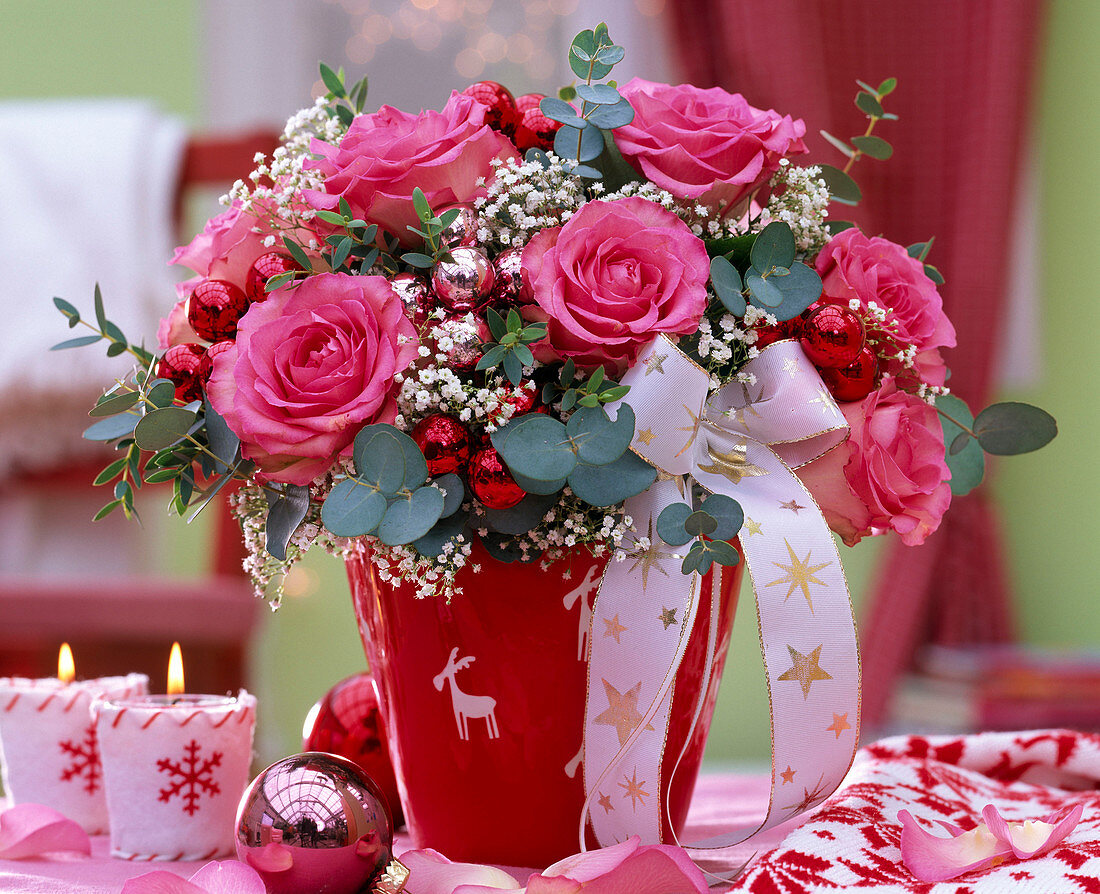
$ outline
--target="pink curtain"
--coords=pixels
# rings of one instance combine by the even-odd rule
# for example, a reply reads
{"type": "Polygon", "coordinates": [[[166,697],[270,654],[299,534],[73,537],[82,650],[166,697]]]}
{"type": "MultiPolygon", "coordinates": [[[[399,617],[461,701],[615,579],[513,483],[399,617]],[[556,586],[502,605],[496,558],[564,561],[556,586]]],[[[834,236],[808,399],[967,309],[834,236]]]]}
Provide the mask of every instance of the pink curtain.
{"type": "MultiPolygon", "coordinates": [[[[834,216],[855,220],[866,231],[905,244],[937,237],[930,260],[946,276],[942,297],[958,332],[958,350],[948,352],[952,388],[977,408],[991,398],[996,349],[1003,324],[1011,221],[1022,151],[1028,133],[1030,98],[1044,15],[1042,0],[926,0],[920,4],[874,0],[680,0],[669,5],[667,18],[685,80],[700,86],[719,86],[745,95],[751,103],[805,119],[812,160],[836,164],[844,159],[818,135],[819,128],[844,138],[863,132],[865,120],[853,103],[857,77],[872,84],[897,76],[900,86],[884,103],[901,121],[880,123],[876,132],[892,143],[896,154],[886,163],[863,158],[852,171],[865,199],[857,209],[834,205],[834,216]]],[[[1001,558],[995,508],[979,493],[956,500],[940,529],[921,549],[890,544],[861,623],[867,722],[880,720],[896,676],[909,665],[914,650],[925,641],[960,643],[998,641],[1013,637],[1011,604],[1001,558]]]]}

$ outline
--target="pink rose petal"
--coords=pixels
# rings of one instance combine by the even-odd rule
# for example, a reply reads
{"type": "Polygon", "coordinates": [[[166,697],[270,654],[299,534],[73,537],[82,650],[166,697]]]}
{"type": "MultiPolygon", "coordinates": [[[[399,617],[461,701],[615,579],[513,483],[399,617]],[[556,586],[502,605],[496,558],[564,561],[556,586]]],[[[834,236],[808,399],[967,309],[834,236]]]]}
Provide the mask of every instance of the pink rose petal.
{"type": "Polygon", "coordinates": [[[205,889],[173,873],[162,870],[156,870],[126,881],[120,894],[207,894],[205,889]]]}
{"type": "Polygon", "coordinates": [[[173,873],[162,870],[147,873],[127,881],[122,890],[122,894],[266,894],[266,886],[256,871],[243,863],[234,860],[210,861],[202,867],[187,880],[173,873]]]}
{"type": "Polygon", "coordinates": [[[415,879],[415,894],[451,894],[460,890],[469,894],[506,891],[514,894],[523,890],[518,881],[500,869],[484,865],[452,862],[441,854],[431,849],[421,849],[405,852],[399,859],[410,870],[410,886],[415,879]]]}
{"type": "Polygon", "coordinates": [[[73,852],[90,855],[91,850],[89,837],[79,825],[54,809],[39,804],[25,803],[13,807],[0,814],[0,859],[19,859],[59,852],[73,852]]]}
{"type": "Polygon", "coordinates": [[[948,880],[977,869],[989,866],[998,858],[1012,852],[1009,844],[996,838],[984,823],[969,832],[952,833],[952,837],[944,838],[930,834],[922,828],[908,811],[903,809],[898,812],[898,820],[902,825],[901,846],[902,860],[914,877],[922,881],[931,882],[948,880]]]}
{"type": "Polygon", "coordinates": [[[1000,814],[994,805],[990,804],[983,809],[982,814],[991,833],[1000,840],[1007,843],[1017,858],[1026,859],[1048,852],[1064,840],[1081,819],[1084,805],[1079,804],[1062,812],[1052,813],[1044,819],[1008,822],[1000,814]]]}

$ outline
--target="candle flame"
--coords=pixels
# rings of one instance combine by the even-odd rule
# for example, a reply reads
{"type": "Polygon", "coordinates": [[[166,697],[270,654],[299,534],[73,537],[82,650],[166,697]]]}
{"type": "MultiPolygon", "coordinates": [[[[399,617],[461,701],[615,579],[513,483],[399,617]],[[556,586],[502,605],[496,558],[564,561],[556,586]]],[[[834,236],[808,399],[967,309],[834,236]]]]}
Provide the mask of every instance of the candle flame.
{"type": "Polygon", "coordinates": [[[183,662],[181,649],[178,642],[174,642],[171,650],[168,669],[167,690],[168,695],[176,695],[181,694],[185,691],[183,662]]]}
{"type": "Polygon", "coordinates": [[[58,678],[64,683],[71,683],[75,678],[75,665],[71,649],[68,643],[64,642],[59,649],[58,662],[58,678]]]}

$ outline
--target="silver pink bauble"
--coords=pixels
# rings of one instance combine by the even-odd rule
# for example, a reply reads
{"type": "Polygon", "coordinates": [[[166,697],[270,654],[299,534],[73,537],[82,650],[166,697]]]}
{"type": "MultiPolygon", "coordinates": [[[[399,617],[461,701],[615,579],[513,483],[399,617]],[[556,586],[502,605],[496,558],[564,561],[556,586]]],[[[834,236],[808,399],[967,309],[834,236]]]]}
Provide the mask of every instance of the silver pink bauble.
{"type": "Polygon", "coordinates": [[[479,224],[477,212],[470,205],[454,205],[436,212],[440,217],[448,210],[457,209],[459,213],[451,223],[443,229],[442,238],[444,244],[452,248],[464,246],[470,246],[476,243],[479,224]]]}
{"type": "Polygon", "coordinates": [[[522,265],[522,248],[513,248],[500,253],[493,261],[495,279],[491,297],[492,303],[506,306],[532,303],[533,295],[523,276],[522,265]]]}
{"type": "Polygon", "coordinates": [[[482,249],[466,246],[452,249],[450,253],[453,261],[437,263],[432,281],[432,288],[439,303],[452,312],[461,313],[478,310],[490,300],[495,278],[493,266],[482,249]]]}
{"type": "Polygon", "coordinates": [[[448,365],[458,371],[468,372],[473,370],[481,356],[480,346],[484,339],[478,321],[471,316],[466,317],[455,317],[443,320],[433,330],[437,337],[437,346],[441,336],[449,340],[450,344],[445,347],[440,345],[440,351],[448,356],[448,365]]]}
{"type": "Polygon", "coordinates": [[[247,789],[239,805],[236,822],[236,849],[238,858],[259,872],[270,894],[303,894],[324,891],[333,894],[358,894],[389,865],[392,854],[392,826],[381,790],[360,767],[343,757],[319,752],[305,752],[280,760],[260,773],[247,789]]]}
{"type": "Polygon", "coordinates": [[[398,273],[391,280],[391,288],[400,297],[406,316],[412,321],[421,321],[426,318],[431,311],[431,300],[427,282],[421,277],[412,273],[398,273]]]}

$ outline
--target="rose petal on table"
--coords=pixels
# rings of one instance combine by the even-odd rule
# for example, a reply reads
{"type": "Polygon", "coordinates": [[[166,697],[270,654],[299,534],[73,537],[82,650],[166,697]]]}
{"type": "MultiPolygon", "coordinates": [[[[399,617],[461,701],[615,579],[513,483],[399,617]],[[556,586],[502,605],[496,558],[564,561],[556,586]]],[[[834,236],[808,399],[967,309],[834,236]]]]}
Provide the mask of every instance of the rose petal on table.
{"type": "Polygon", "coordinates": [[[261,876],[251,867],[236,860],[210,861],[190,877],[190,882],[199,886],[208,894],[266,894],[266,888],[261,876]]]}
{"type": "Polygon", "coordinates": [[[207,894],[206,890],[175,874],[164,870],[156,870],[128,880],[124,883],[121,894],[207,894]]]}
{"type": "Polygon", "coordinates": [[[0,859],[18,859],[58,852],[74,852],[90,856],[91,848],[89,836],[79,825],[54,809],[39,804],[25,803],[10,808],[0,813],[0,859]]]}
{"type": "Polygon", "coordinates": [[[983,823],[973,830],[957,833],[949,828],[952,837],[944,838],[933,835],[921,828],[908,810],[899,810],[897,817],[902,826],[901,843],[902,860],[914,877],[925,882],[943,881],[992,864],[995,859],[1011,852],[1009,843],[998,839],[983,823]]]}
{"type": "Polygon", "coordinates": [[[417,894],[469,894],[481,894],[485,892],[522,892],[523,888],[516,879],[502,870],[487,865],[452,862],[433,849],[419,849],[405,852],[399,859],[409,870],[409,883],[417,894]]]}
{"type": "Polygon", "coordinates": [[[633,836],[623,843],[574,855],[556,863],[539,876],[532,876],[528,883],[527,894],[557,894],[571,889],[546,883],[567,879],[575,883],[574,890],[588,894],[662,894],[669,891],[706,893],[707,885],[704,875],[681,848],[669,845],[642,845],[638,836],[633,836]]]}
{"type": "Polygon", "coordinates": [[[1047,852],[1061,842],[1079,822],[1083,811],[1083,805],[1078,804],[1063,811],[1056,811],[1042,820],[1006,821],[999,813],[994,805],[990,804],[983,809],[982,814],[991,833],[1000,840],[1009,844],[1014,855],[1020,859],[1027,859],[1047,852]]]}

